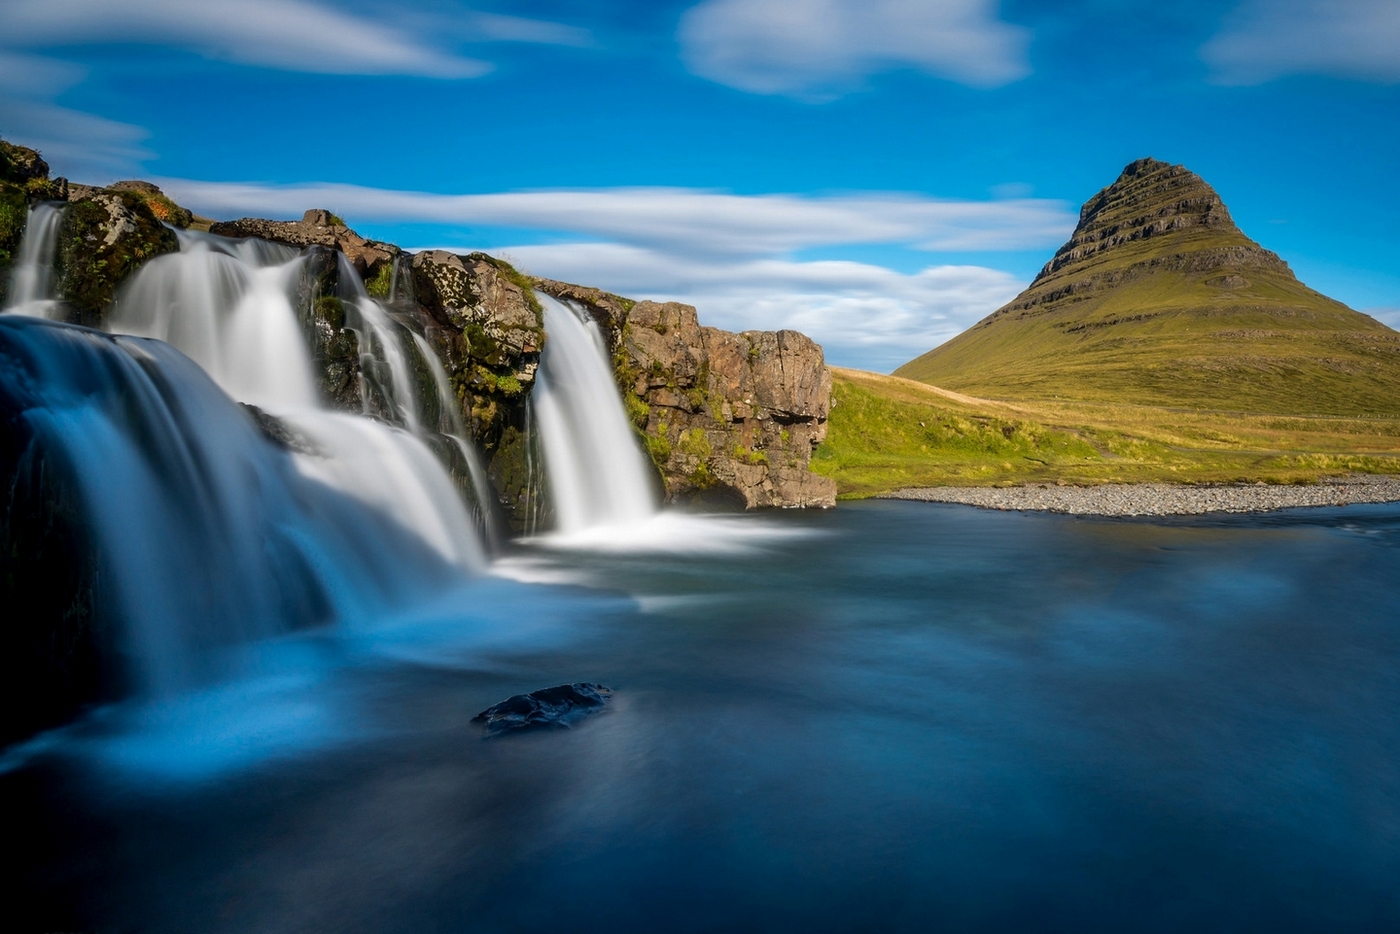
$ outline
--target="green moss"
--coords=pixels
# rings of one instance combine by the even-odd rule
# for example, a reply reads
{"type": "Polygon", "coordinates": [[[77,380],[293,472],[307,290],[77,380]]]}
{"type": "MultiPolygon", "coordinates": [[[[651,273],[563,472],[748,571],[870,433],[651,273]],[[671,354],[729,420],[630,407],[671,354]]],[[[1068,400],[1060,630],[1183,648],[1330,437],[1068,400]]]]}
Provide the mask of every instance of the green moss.
{"type": "Polygon", "coordinates": [[[343,227],[347,226],[344,220],[338,215],[327,211],[329,224],[330,226],[343,227]]]}
{"type": "Polygon", "coordinates": [[[769,461],[765,452],[752,449],[737,443],[731,450],[731,459],[747,464],[756,466],[761,465],[768,465],[769,461]]]}
{"type": "Polygon", "coordinates": [[[649,419],[651,411],[650,406],[628,388],[623,391],[623,400],[629,421],[639,430],[645,427],[649,419]]]}
{"type": "Polygon", "coordinates": [[[120,199],[136,229],[123,231],[113,244],[106,243],[111,221],[107,208],[91,200],[73,202],[65,213],[60,231],[58,249],[58,276],[61,296],[78,310],[84,323],[92,325],[100,324],[118,285],[148,258],[178,250],[178,241],[174,233],[157,219],[142,196],[129,190],[111,193],[120,199]]]}
{"type": "Polygon", "coordinates": [[[715,486],[716,478],[710,469],[708,462],[702,461],[687,477],[687,481],[692,487],[703,490],[715,486]]]}
{"type": "Polygon", "coordinates": [[[7,187],[0,190],[0,267],[8,268],[18,251],[27,221],[27,208],[26,199],[21,191],[7,187]]]}
{"type": "Polygon", "coordinates": [[[669,460],[672,452],[672,446],[668,436],[669,426],[663,422],[658,424],[656,434],[646,434],[644,438],[647,451],[653,462],[658,469],[663,469],[669,460]]]}
{"type": "Polygon", "coordinates": [[[389,298],[392,286],[393,276],[392,262],[381,262],[374,276],[366,280],[365,285],[368,294],[377,298],[389,298]]]}
{"type": "Polygon", "coordinates": [[[712,447],[706,432],[699,427],[682,431],[678,438],[677,447],[683,454],[704,458],[709,457],[712,453],[712,447]]]}
{"type": "Polygon", "coordinates": [[[334,296],[321,296],[315,300],[313,307],[314,314],[319,318],[325,321],[333,328],[338,330],[344,327],[345,319],[344,305],[340,299],[334,296]]]}
{"type": "Polygon", "coordinates": [[[519,380],[515,376],[507,375],[497,377],[496,383],[496,387],[498,391],[507,396],[520,396],[523,392],[523,387],[519,380]]]}

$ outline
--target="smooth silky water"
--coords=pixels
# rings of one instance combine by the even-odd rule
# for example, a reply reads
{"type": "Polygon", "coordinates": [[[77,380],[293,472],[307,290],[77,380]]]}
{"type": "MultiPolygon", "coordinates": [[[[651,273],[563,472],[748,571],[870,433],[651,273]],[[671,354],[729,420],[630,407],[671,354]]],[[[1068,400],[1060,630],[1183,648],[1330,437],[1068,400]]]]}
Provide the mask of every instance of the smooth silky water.
{"type": "Polygon", "coordinates": [[[556,527],[508,545],[493,530],[481,469],[431,351],[341,268],[347,319],[360,336],[374,420],[321,407],[290,297],[303,259],[273,244],[182,234],[180,252],[151,261],[119,295],[109,335],[45,322],[53,284],[40,273],[58,215],[36,208],[27,238],[23,314],[0,316],[0,399],[26,449],[22,481],[53,471],[77,492],[99,557],[97,581],[133,685],[130,697],[0,754],[0,810],[13,869],[2,875],[6,929],[170,932],[551,931],[582,924],[610,931],[1243,930],[1393,930],[1400,926],[1400,623],[1400,507],[1361,507],[1222,519],[1105,521],[910,503],[851,503],[834,510],[719,517],[663,509],[614,388],[601,335],[577,309],[545,299],[547,340],[533,411],[556,527]],[[487,738],[471,716],[505,696],[581,679],[613,687],[610,708],[567,731],[487,738]],[[276,444],[235,399],[272,411],[298,440],[276,444]],[[445,464],[459,455],[471,474],[458,483],[445,464]],[[416,354],[432,379],[411,379],[416,354]]]}
{"type": "Polygon", "coordinates": [[[354,633],[307,635],[266,644],[299,679],[242,693],[244,704],[176,722],[135,753],[101,717],[71,729],[0,778],[10,851],[24,858],[6,877],[7,901],[59,931],[554,931],[581,924],[608,931],[1247,930],[1394,931],[1400,916],[1400,628],[1400,508],[1365,506],[1250,517],[1124,521],[985,512],[958,506],[866,501],[828,511],[691,519],[692,550],[609,552],[520,545],[466,592],[354,633]],[[472,715],[507,695],[572,680],[597,680],[617,690],[611,708],[569,731],[486,739],[472,715]],[[300,715],[306,742],[259,749],[257,731],[227,726],[241,717],[270,729],[300,715]]]}

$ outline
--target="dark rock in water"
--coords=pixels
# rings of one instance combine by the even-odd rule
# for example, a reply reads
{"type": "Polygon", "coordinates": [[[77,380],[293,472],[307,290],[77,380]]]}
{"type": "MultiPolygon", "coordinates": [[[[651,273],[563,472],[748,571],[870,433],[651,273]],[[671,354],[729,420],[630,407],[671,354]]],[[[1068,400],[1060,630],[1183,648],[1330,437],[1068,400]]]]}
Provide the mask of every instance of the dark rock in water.
{"type": "Polygon", "coordinates": [[[612,690],[597,683],[581,682],[557,686],[511,697],[490,707],[473,718],[473,722],[484,722],[491,733],[509,732],[540,728],[570,728],[572,724],[595,712],[602,710],[612,694],[612,690]]]}

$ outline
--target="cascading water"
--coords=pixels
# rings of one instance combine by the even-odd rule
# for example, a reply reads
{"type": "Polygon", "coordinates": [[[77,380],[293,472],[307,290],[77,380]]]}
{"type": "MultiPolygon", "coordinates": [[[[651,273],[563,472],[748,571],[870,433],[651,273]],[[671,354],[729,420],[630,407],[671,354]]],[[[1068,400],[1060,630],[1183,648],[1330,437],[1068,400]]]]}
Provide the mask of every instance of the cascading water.
{"type": "MultiPolygon", "coordinates": [[[[459,581],[486,563],[476,523],[437,454],[447,378],[428,390],[437,406],[430,424],[409,355],[423,353],[361,289],[352,308],[372,368],[384,373],[399,426],[320,408],[310,358],[290,294],[304,262],[290,247],[181,232],[181,251],[148,262],[121,291],[107,324],[118,337],[15,316],[0,333],[0,411],[16,413],[26,459],[63,473],[78,492],[98,552],[105,607],[122,620],[128,651],[146,691],[160,696],[218,676],[226,649],[262,637],[327,623],[353,624],[383,617],[397,604],[459,581]],[[262,427],[229,397],[264,409],[262,427]]],[[[450,455],[470,459],[471,445],[457,436],[450,455]]]]}
{"type": "Polygon", "coordinates": [[[595,322],[587,315],[541,293],[547,337],[533,398],[534,412],[542,444],[546,472],[559,532],[569,534],[593,527],[631,525],[650,519],[657,511],[653,473],[627,419],[607,355],[606,346],[595,322]]]}
{"type": "Polygon", "coordinates": [[[57,202],[42,202],[29,207],[25,230],[9,285],[8,296],[4,311],[36,317],[49,317],[56,304],[54,265],[59,230],[65,205],[57,202]]]}
{"type": "MultiPolygon", "coordinates": [[[[373,620],[401,600],[460,579],[460,555],[471,543],[443,541],[436,530],[411,526],[392,492],[379,503],[343,493],[321,480],[314,465],[331,462],[322,455],[295,454],[275,444],[189,359],[162,342],[104,335],[89,330],[17,316],[0,319],[0,410],[9,413],[9,433],[19,441],[19,464],[41,462],[76,486],[99,554],[98,575],[109,605],[122,620],[126,646],[145,692],[162,696],[219,675],[222,650],[262,637],[319,624],[373,620]]],[[[415,495],[456,499],[439,467],[434,479],[424,461],[374,478],[384,489],[401,482],[415,495]]],[[[397,448],[386,458],[411,461],[397,448]]]]}
{"type": "Polygon", "coordinates": [[[108,328],[115,332],[164,340],[188,355],[234,398],[260,406],[315,408],[317,397],[311,366],[288,294],[300,267],[299,253],[291,248],[259,241],[242,242],[181,231],[181,251],[156,258],[144,266],[121,293],[108,319],[108,328]]]}
{"type": "Polygon", "coordinates": [[[386,395],[405,430],[366,419],[324,411],[319,406],[308,353],[288,294],[303,262],[296,250],[267,242],[184,233],[180,252],[161,257],[144,266],[120,295],[108,323],[111,330],[166,340],[196,361],[231,395],[272,412],[307,442],[295,458],[303,472],[387,513],[434,545],[444,559],[468,569],[482,566],[483,555],[472,517],[426,442],[411,370],[397,332],[385,311],[368,297],[348,261],[341,266],[342,282],[352,283],[351,315],[359,323],[364,371],[390,373],[386,395]]]}

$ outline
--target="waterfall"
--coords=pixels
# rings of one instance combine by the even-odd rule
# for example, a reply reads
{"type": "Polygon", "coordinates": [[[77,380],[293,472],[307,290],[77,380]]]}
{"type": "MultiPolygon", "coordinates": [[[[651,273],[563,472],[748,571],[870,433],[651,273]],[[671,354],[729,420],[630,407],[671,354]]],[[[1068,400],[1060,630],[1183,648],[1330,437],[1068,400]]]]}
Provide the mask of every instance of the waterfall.
{"type": "Polygon", "coordinates": [[[56,303],[54,264],[59,231],[65,204],[57,202],[41,202],[30,207],[19,251],[11,277],[5,311],[37,317],[49,317],[56,303]]]}
{"type": "MultiPolygon", "coordinates": [[[[229,395],[273,413],[308,443],[295,457],[302,471],[384,512],[434,545],[444,559],[468,569],[480,566],[484,557],[477,530],[488,523],[467,508],[429,445],[436,441],[436,420],[430,431],[423,424],[424,402],[401,335],[406,334],[366,292],[352,266],[341,255],[340,282],[347,299],[347,318],[359,338],[366,401],[373,390],[387,401],[400,428],[321,409],[310,359],[289,295],[305,261],[295,249],[255,239],[240,240],[181,232],[181,250],[146,263],[121,292],[107,324],[115,332],[162,339],[192,357],[229,395]]],[[[474,455],[470,443],[458,437],[450,456],[459,456],[474,455]]],[[[440,411],[448,402],[435,396],[433,401],[440,411]]]]}
{"type": "Polygon", "coordinates": [[[57,323],[9,315],[0,319],[0,411],[6,412],[22,476],[41,470],[57,472],[78,490],[99,557],[98,578],[108,609],[116,612],[141,688],[160,696],[219,675],[222,649],[307,626],[372,620],[425,589],[459,581],[465,554],[476,554],[468,521],[442,507],[459,501],[432,455],[366,420],[309,411],[306,416],[316,430],[301,453],[276,444],[191,360],[160,341],[113,336],[57,323]]]}
{"type": "Polygon", "coordinates": [[[119,294],[106,326],[114,332],[160,339],[175,346],[201,366],[227,392],[238,400],[265,407],[307,408],[316,406],[317,394],[312,369],[295,312],[288,297],[293,279],[299,274],[301,261],[296,250],[267,243],[247,244],[216,237],[180,233],[180,252],[158,257],[145,264],[119,294]]]}
{"type": "Polygon", "coordinates": [[[547,338],[534,392],[534,413],[541,439],[546,472],[559,531],[568,534],[592,527],[629,525],[645,521],[657,512],[653,472],[626,415],[608,358],[607,349],[596,323],[585,313],[541,293],[547,338]]]}

